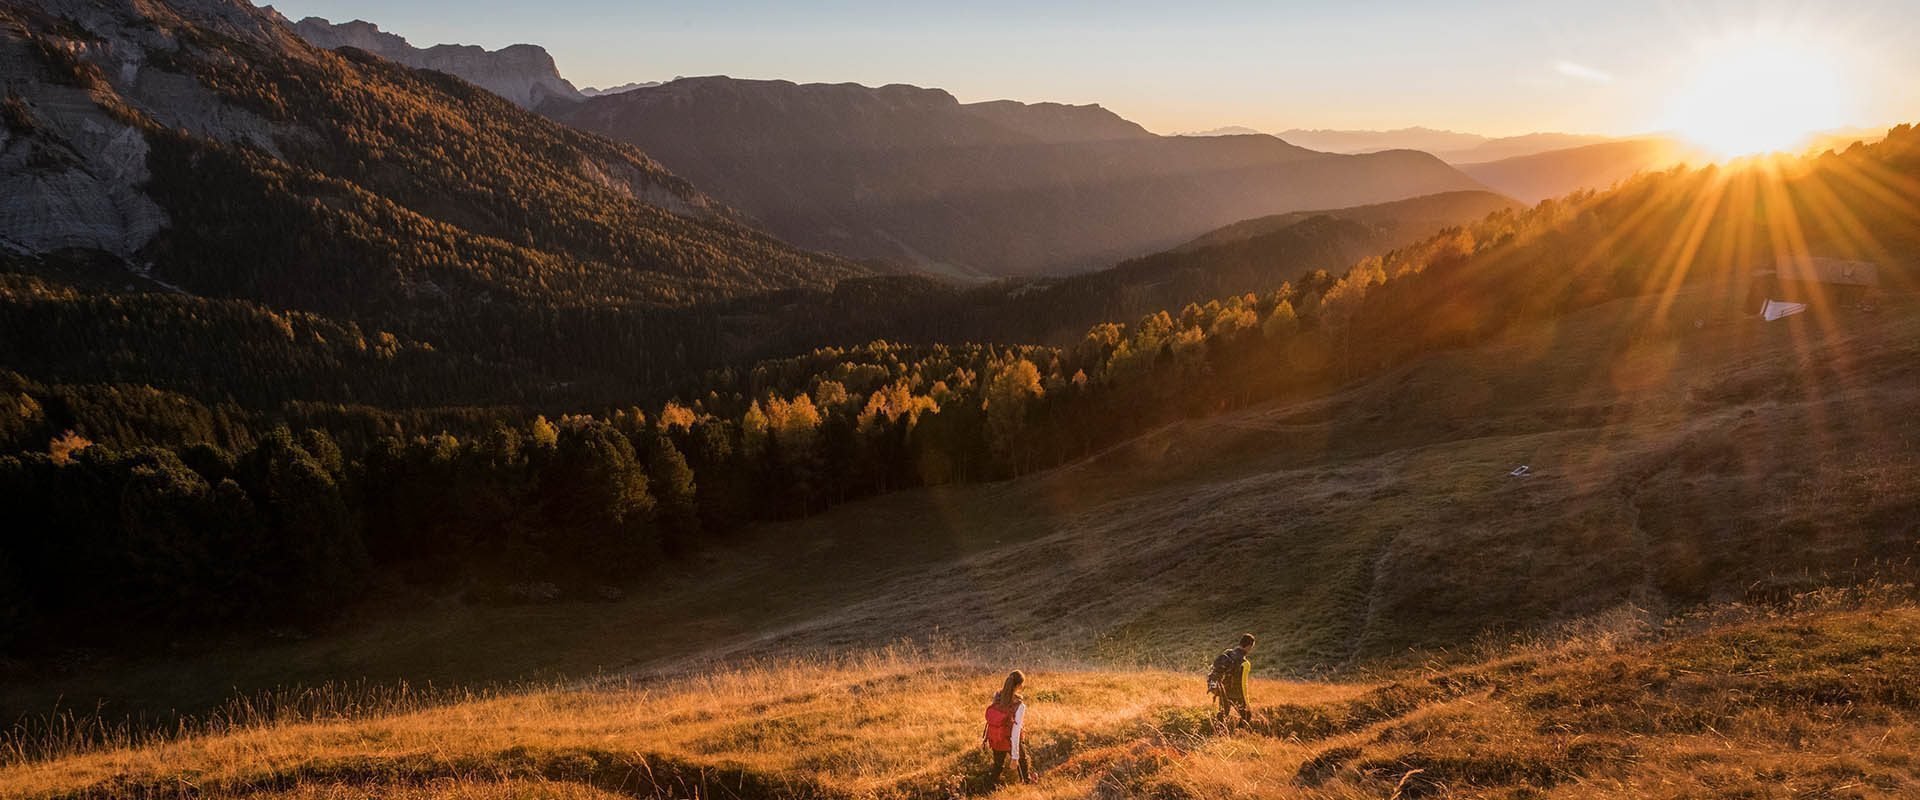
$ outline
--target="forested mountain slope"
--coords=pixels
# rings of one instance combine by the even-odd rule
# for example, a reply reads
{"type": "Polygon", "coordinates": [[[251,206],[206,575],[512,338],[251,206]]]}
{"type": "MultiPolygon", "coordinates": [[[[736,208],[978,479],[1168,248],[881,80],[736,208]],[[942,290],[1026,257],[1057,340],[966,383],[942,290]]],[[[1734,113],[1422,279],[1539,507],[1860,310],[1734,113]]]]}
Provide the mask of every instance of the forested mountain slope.
{"type": "Polygon", "coordinates": [[[1427,154],[1404,151],[1357,156],[1316,153],[1267,136],[1159,137],[1101,108],[1002,102],[963,104],[944,91],[897,85],[870,87],[693,77],[578,103],[550,104],[544,110],[563,122],[636,145],[789,241],[853,257],[885,259],[935,271],[1004,276],[1088,269],[1169,246],[1227,223],[1270,213],[1371,203],[1481,186],[1427,154]]]}
{"type": "Polygon", "coordinates": [[[775,337],[793,341],[807,336],[848,343],[880,338],[926,343],[979,341],[1012,344],[1072,345],[1096,324],[1249,294],[1266,294],[1288,283],[1328,285],[1351,263],[1423,240],[1444,229],[1481,223],[1491,216],[1522,211],[1513,201],[1490,192],[1447,193],[1369,206],[1291,213],[1238,222],[1170,250],[1123,261],[1105,269],[1069,276],[1007,279],[968,289],[945,289],[906,279],[877,280],[854,285],[861,289],[889,289],[872,297],[866,291],[794,292],[795,302],[821,309],[818,317],[794,321],[807,327],[775,337]]]}
{"type": "Polygon", "coordinates": [[[1250,239],[1295,225],[1309,218],[1322,215],[1351,220],[1382,228],[1395,248],[1422,239],[1441,229],[1476,221],[1490,214],[1524,207],[1512,199],[1489,191],[1462,191],[1442,193],[1377,204],[1338,209],[1305,211],[1265,216],[1234,223],[1200,236],[1178,247],[1177,251],[1188,251],[1250,239]]]}
{"type": "Polygon", "coordinates": [[[5,62],[5,126],[0,133],[0,238],[21,264],[86,260],[88,252],[126,263],[133,273],[100,288],[184,293],[260,304],[260,312],[313,311],[375,339],[382,331],[527,374],[617,360],[624,380],[657,380],[675,370],[714,363],[721,353],[710,330],[649,312],[793,287],[826,287],[870,269],[795,249],[737,221],[732,214],[637,150],[551,123],[454,77],[402,67],[358,51],[326,52],[303,43],[271,15],[236,0],[84,3],[50,0],[0,5],[0,61],[5,62]]]}
{"type": "Polygon", "coordinates": [[[1606,142],[1456,165],[1460,169],[1495,190],[1527,202],[1534,202],[1580,190],[1605,189],[1638,173],[1665,169],[1690,160],[1708,161],[1686,146],[1671,139],[1655,137],[1606,142]]]}
{"type": "MultiPolygon", "coordinates": [[[[48,384],[138,384],[230,404],[245,416],[285,414],[297,403],[367,405],[396,410],[439,406],[516,404],[528,409],[561,410],[656,401],[696,377],[697,370],[637,383],[621,379],[637,366],[626,354],[664,351],[671,343],[690,366],[715,366],[828,345],[885,339],[917,343],[975,342],[1069,344],[1095,324],[1230,295],[1266,292],[1319,270],[1336,270],[1449,226],[1473,223],[1510,201],[1473,191],[1328,212],[1304,212],[1237,224],[1178,250],[1123,262],[1108,269],[1064,278],[1007,280],[967,289],[905,274],[843,280],[830,289],[792,289],[690,308],[648,310],[649,335],[610,347],[581,350],[564,344],[604,334],[593,328],[570,332],[534,359],[474,358],[433,333],[405,334],[343,318],[237,300],[180,295],[153,284],[128,292],[126,270],[112,261],[0,255],[0,333],[13,347],[4,367],[48,384]]],[[[87,428],[108,424],[102,414],[76,412],[65,424],[87,428]]],[[[523,334],[484,346],[481,353],[512,353],[523,334]]],[[[618,322],[622,314],[586,315],[618,322]]]]}

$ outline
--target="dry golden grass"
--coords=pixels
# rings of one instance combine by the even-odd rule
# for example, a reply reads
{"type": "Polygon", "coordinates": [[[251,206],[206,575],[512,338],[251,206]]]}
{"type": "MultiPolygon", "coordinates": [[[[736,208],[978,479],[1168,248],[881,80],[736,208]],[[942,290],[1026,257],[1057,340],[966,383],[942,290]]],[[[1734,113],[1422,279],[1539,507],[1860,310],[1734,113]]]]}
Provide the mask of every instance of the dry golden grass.
{"type": "MultiPolygon", "coordinates": [[[[340,784],[385,786],[451,782],[440,797],[475,791],[474,782],[513,782],[539,797],[556,782],[578,782],[612,791],[787,793],[850,796],[941,793],[959,788],[984,762],[978,748],[980,710],[1005,673],[1001,667],[953,653],[892,650],[836,661],[797,661],[715,671],[664,682],[604,682],[598,686],[529,691],[367,719],[261,725],[225,734],[192,736],[151,746],[113,749],[6,767],[0,775],[7,796],[60,797],[81,795],[205,793],[237,796],[269,791],[320,797],[340,784]]],[[[1029,670],[1030,748],[1042,769],[1087,743],[1137,737],[1161,710],[1192,704],[1198,694],[1196,676],[1157,672],[1116,673],[1045,668],[1029,670]]],[[[1324,703],[1354,694],[1357,687],[1260,682],[1263,695],[1324,703]]]]}
{"type": "MultiPolygon", "coordinates": [[[[1030,748],[1043,774],[1038,784],[1000,788],[1000,797],[1598,798],[1791,797],[1897,798],[1920,793],[1920,610],[1905,601],[1847,596],[1784,614],[1739,608],[1627,634],[1608,624],[1574,639],[1524,646],[1468,666],[1401,673],[1377,683],[1257,682],[1255,728],[1226,735],[1212,729],[1192,674],[1037,666],[1030,670],[1030,748]]],[[[979,713],[1005,665],[957,652],[897,649],[834,661],[793,661],[711,671],[659,682],[616,682],[528,691],[363,719],[267,724],[144,746],[75,754],[0,768],[0,795],[27,798],[112,797],[418,798],[793,797],[850,798],[941,798],[980,793],[979,713]]]]}
{"type": "Polygon", "coordinates": [[[366,800],[373,796],[388,800],[626,800],[630,796],[574,782],[526,779],[500,781],[446,778],[428,781],[417,785],[383,786],[372,792],[367,787],[347,784],[301,784],[282,790],[263,792],[253,796],[262,800],[366,800]]]}

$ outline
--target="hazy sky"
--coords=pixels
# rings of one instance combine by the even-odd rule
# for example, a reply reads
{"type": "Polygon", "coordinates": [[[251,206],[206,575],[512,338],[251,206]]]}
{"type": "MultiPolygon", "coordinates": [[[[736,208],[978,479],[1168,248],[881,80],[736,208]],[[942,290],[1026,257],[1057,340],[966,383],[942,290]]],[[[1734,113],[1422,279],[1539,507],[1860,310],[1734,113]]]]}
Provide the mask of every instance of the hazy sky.
{"type": "Polygon", "coordinates": [[[1558,130],[1621,134],[1661,129],[1673,112],[1674,84],[1698,69],[1703,46],[1722,37],[1760,34],[1788,38],[1830,59],[1845,82],[1847,123],[1873,125],[1920,117],[1920,0],[1808,3],[1549,0],[1470,2],[1376,0],[1318,3],[1280,2],[940,2],[829,0],[818,2],[659,2],[632,0],[283,0],[276,5],[291,18],[368,19],[420,46],[451,41],[496,47],[523,41],[548,47],[564,75],[581,87],[714,74],[811,82],[906,83],[947,89],[964,101],[995,99],[1098,103],[1163,134],[1241,124],[1261,129],[1435,127],[1495,134],[1558,130]]]}

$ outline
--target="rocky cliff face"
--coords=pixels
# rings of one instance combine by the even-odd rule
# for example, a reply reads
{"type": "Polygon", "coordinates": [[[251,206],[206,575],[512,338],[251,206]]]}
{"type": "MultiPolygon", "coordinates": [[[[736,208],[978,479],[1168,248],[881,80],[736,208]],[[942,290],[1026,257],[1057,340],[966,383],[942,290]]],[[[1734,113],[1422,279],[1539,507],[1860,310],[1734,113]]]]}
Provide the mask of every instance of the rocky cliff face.
{"type": "Polygon", "coordinates": [[[34,105],[44,108],[57,103],[75,108],[74,114],[39,115],[22,100],[8,109],[8,125],[0,130],[0,241],[15,251],[31,253],[77,248],[104,251],[126,259],[146,244],[166,224],[165,213],[136,187],[146,181],[148,146],[140,131],[90,107],[82,91],[43,92],[34,105]]]}
{"type": "Polygon", "coordinates": [[[313,45],[327,49],[354,47],[411,67],[438,71],[457,76],[499,95],[524,108],[535,108],[546,102],[579,100],[584,96],[561,76],[551,55],[541,47],[521,43],[491,51],[472,45],[441,44],[426,48],[413,47],[405,38],[380,30],[375,24],[359,20],[336,24],[320,17],[309,17],[289,24],[294,32],[313,45]]]}
{"type": "Polygon", "coordinates": [[[258,115],[223,102],[187,77],[151,65],[154,52],[173,52],[182,46],[180,31],[195,28],[261,46],[283,45],[283,32],[239,4],[214,0],[194,0],[150,8],[128,1],[41,0],[0,9],[0,101],[5,122],[0,125],[0,242],[19,252],[46,252],[72,248],[103,251],[129,260],[167,224],[167,214],[141,189],[149,178],[147,127],[160,126],[227,143],[245,143],[275,153],[272,127],[258,115]],[[35,28],[85,32],[71,37],[36,36],[35,28]]]}

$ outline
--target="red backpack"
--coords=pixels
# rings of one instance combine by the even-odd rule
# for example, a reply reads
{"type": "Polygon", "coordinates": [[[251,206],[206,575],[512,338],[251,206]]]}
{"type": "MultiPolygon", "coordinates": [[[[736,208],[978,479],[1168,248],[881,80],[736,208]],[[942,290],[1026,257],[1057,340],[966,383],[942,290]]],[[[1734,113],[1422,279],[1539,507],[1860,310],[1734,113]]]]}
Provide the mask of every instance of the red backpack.
{"type": "Polygon", "coordinates": [[[1012,731],[1015,714],[1014,709],[1003,707],[996,702],[988,706],[985,712],[986,728],[989,746],[996,752],[1009,752],[1012,748],[1012,731]]]}

